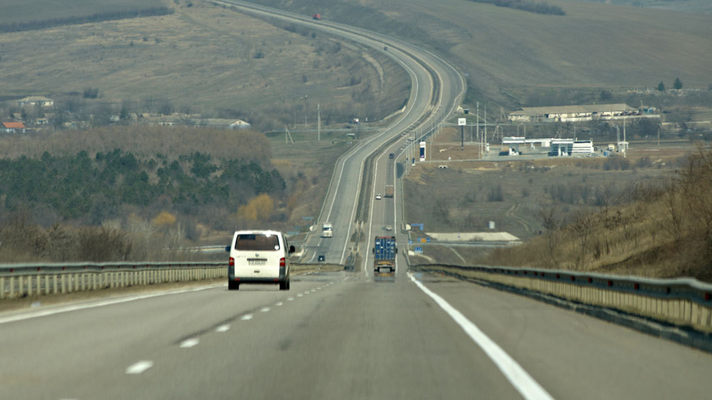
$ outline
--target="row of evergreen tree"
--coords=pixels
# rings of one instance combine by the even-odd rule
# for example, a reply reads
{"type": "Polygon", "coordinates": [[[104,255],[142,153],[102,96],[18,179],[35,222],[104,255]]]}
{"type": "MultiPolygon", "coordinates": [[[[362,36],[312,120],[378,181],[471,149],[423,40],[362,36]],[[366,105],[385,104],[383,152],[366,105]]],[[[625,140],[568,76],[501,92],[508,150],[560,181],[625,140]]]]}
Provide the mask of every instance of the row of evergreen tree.
{"type": "Polygon", "coordinates": [[[234,213],[256,195],[262,193],[273,195],[284,193],[285,181],[277,170],[265,170],[259,164],[238,159],[217,160],[206,154],[197,152],[171,160],[162,154],[141,158],[117,149],[90,157],[86,150],[71,156],[55,156],[46,152],[38,159],[23,156],[17,159],[0,159],[0,210],[11,211],[22,208],[51,210],[63,219],[95,224],[110,218],[119,217],[124,205],[135,206],[141,209],[157,208],[170,210],[189,215],[199,215],[201,209],[217,209],[234,213]]]}

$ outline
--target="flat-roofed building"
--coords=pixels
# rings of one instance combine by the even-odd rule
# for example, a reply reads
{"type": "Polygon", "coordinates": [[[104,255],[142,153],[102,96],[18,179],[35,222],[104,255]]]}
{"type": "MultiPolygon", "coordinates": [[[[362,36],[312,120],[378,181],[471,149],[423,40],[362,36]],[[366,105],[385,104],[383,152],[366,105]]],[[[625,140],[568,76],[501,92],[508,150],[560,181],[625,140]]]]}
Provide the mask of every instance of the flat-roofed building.
{"type": "Polygon", "coordinates": [[[615,119],[627,116],[636,116],[641,114],[639,110],[631,107],[626,104],[622,103],[620,104],[604,104],[582,105],[562,106],[540,107],[525,107],[520,110],[509,113],[508,119],[513,122],[536,122],[540,121],[557,122],[569,122],[590,121],[594,119],[615,119]]]}

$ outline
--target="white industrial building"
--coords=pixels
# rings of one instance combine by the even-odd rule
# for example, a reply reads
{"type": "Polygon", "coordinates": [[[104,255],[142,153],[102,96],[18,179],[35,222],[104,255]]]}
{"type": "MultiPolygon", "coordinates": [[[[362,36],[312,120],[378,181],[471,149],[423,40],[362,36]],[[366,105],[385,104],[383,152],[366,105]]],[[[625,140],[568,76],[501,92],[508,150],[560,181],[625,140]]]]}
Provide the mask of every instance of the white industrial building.
{"type": "Polygon", "coordinates": [[[591,105],[554,106],[550,107],[525,107],[520,110],[509,113],[508,117],[509,121],[516,122],[575,122],[590,121],[594,119],[610,120],[613,119],[621,119],[627,117],[655,117],[659,118],[659,115],[648,114],[644,114],[639,110],[631,107],[626,104],[595,104],[591,105]]]}
{"type": "Polygon", "coordinates": [[[570,138],[545,138],[527,139],[524,137],[504,137],[502,141],[503,145],[509,148],[508,155],[515,155],[520,154],[524,149],[524,153],[528,150],[538,153],[547,153],[553,156],[565,156],[591,154],[595,152],[592,140],[578,140],[570,138]],[[526,147],[523,149],[522,146],[526,147]]]}

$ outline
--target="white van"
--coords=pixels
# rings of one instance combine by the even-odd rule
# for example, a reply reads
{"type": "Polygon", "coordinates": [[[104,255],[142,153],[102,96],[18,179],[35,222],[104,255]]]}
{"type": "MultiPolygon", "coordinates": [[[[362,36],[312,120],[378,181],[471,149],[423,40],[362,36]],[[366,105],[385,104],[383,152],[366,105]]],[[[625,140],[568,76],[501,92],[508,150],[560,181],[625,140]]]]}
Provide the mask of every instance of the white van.
{"type": "Polygon", "coordinates": [[[332,238],[333,236],[333,227],[331,223],[324,223],[322,227],[322,231],[321,236],[323,238],[332,238]]]}
{"type": "Polygon", "coordinates": [[[286,239],[281,232],[268,230],[246,230],[235,232],[229,249],[228,290],[238,290],[240,285],[244,283],[278,283],[281,290],[290,290],[290,274],[287,256],[295,251],[294,246],[289,246],[286,239]]]}

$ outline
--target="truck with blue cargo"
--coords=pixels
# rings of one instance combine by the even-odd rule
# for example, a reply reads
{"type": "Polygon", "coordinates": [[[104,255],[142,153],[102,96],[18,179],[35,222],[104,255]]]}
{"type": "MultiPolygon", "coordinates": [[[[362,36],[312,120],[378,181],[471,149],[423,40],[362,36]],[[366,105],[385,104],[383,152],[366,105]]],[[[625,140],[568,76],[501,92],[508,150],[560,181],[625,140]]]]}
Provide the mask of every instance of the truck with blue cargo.
{"type": "Polygon", "coordinates": [[[374,258],[374,280],[379,281],[391,281],[395,280],[397,248],[395,236],[376,236],[375,238],[373,250],[374,258]]]}

